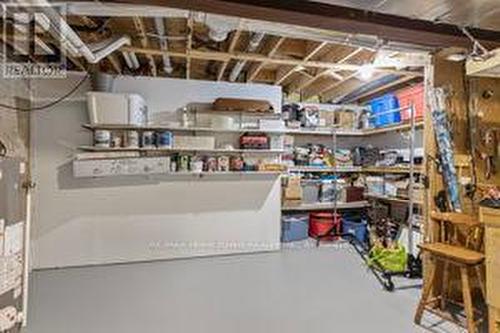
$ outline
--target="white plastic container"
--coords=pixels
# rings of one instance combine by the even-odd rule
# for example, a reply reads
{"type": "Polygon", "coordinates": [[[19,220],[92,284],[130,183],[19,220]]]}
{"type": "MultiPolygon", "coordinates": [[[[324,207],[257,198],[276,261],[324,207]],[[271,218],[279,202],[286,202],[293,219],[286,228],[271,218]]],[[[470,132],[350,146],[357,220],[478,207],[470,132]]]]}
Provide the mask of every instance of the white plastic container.
{"type": "Polygon", "coordinates": [[[285,128],[285,123],[283,120],[279,119],[260,119],[259,122],[259,129],[264,130],[284,130],[285,128]]]}
{"type": "Polygon", "coordinates": [[[135,125],[140,126],[147,124],[148,112],[146,102],[140,95],[136,94],[97,92],[89,92],[87,95],[87,104],[89,117],[91,125],[104,124],[135,125]]]}
{"type": "Polygon", "coordinates": [[[235,128],[234,122],[233,118],[229,116],[219,115],[213,115],[211,121],[211,127],[214,129],[225,129],[230,130],[235,128]]]}
{"type": "Polygon", "coordinates": [[[270,149],[275,150],[283,150],[285,145],[285,140],[284,135],[270,135],[270,149]]]}
{"type": "Polygon", "coordinates": [[[200,149],[211,150],[215,149],[215,138],[208,136],[187,136],[176,135],[174,138],[174,143],[173,147],[177,149],[200,149]]]}

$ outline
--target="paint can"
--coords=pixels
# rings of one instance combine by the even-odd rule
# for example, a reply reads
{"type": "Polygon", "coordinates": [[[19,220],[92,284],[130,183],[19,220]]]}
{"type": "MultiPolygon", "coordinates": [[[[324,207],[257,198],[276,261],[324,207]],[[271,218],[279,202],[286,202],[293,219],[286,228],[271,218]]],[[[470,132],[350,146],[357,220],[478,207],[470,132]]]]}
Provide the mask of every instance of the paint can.
{"type": "Polygon", "coordinates": [[[220,172],[228,172],[229,170],[229,163],[230,165],[229,157],[227,156],[219,156],[217,160],[217,171],[220,172]]]}
{"type": "Polygon", "coordinates": [[[204,163],[202,158],[198,157],[195,157],[191,158],[190,168],[192,172],[194,172],[199,173],[203,171],[204,163]]]}
{"type": "Polygon", "coordinates": [[[175,158],[171,158],[170,163],[170,172],[174,173],[178,171],[177,168],[177,162],[175,158]]]}
{"type": "Polygon", "coordinates": [[[119,148],[122,147],[123,136],[121,132],[113,132],[111,135],[111,147],[115,148],[119,148]]]}
{"type": "Polygon", "coordinates": [[[153,131],[144,131],[142,134],[142,147],[145,148],[154,148],[155,146],[155,136],[153,131]]]}
{"type": "Polygon", "coordinates": [[[230,169],[233,171],[243,171],[244,169],[244,161],[242,157],[238,156],[232,156],[230,162],[230,169]]]}
{"type": "Polygon", "coordinates": [[[177,167],[179,172],[188,172],[190,167],[190,156],[188,155],[178,155],[177,163],[177,167]]]}
{"type": "Polygon", "coordinates": [[[172,147],[173,137],[171,132],[169,131],[160,131],[156,133],[156,139],[157,147],[160,148],[170,148],[172,147]]]}
{"type": "Polygon", "coordinates": [[[94,133],[94,146],[96,147],[105,148],[109,148],[111,144],[111,132],[108,130],[95,130],[94,133]]]}
{"type": "Polygon", "coordinates": [[[217,159],[214,157],[210,156],[206,158],[205,165],[205,170],[209,172],[216,172],[217,170],[217,159]]]}
{"type": "Polygon", "coordinates": [[[137,131],[127,131],[127,137],[126,135],[127,140],[126,147],[131,148],[138,148],[139,146],[139,135],[137,131]]]}

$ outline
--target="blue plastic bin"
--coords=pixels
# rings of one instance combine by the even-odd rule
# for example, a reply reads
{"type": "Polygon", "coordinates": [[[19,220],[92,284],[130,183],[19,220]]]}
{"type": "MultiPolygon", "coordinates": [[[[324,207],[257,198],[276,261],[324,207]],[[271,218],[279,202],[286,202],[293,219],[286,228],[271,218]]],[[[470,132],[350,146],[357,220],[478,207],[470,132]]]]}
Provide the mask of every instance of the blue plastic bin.
{"type": "Polygon", "coordinates": [[[351,219],[344,217],[343,216],[342,223],[343,233],[345,234],[346,233],[354,235],[355,238],[359,241],[363,243],[365,243],[367,239],[367,224],[364,220],[356,219],[351,219]]]}
{"type": "Polygon", "coordinates": [[[374,127],[383,127],[402,122],[401,121],[401,115],[399,111],[395,112],[387,113],[389,111],[393,110],[397,110],[400,108],[398,99],[395,94],[390,93],[378,98],[373,99],[369,102],[372,112],[372,116],[376,116],[370,118],[370,124],[374,127]]]}
{"type": "Polygon", "coordinates": [[[282,222],[281,226],[282,230],[281,239],[282,242],[289,242],[303,240],[308,238],[309,224],[309,214],[296,214],[294,215],[284,215],[282,218],[282,222]]]}

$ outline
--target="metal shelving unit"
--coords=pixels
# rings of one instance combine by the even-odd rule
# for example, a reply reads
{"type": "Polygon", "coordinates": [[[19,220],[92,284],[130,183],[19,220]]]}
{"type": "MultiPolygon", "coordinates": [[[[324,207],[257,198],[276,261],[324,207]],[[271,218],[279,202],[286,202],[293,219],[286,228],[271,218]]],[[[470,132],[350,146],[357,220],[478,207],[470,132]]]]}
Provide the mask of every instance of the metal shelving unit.
{"type": "Polygon", "coordinates": [[[337,203],[333,202],[323,203],[322,202],[311,204],[290,205],[286,205],[282,207],[282,211],[306,211],[329,210],[336,209],[334,208],[341,209],[357,209],[369,207],[369,201],[357,201],[355,202],[347,202],[337,203]]]}
{"type": "MultiPolygon", "coordinates": [[[[413,211],[415,206],[423,206],[423,202],[418,202],[414,200],[413,191],[415,186],[413,186],[415,175],[423,172],[422,168],[414,164],[415,133],[417,128],[423,127],[423,121],[415,122],[415,111],[413,105],[408,108],[387,111],[387,113],[399,112],[405,110],[410,110],[410,122],[406,124],[400,124],[382,128],[363,130],[363,136],[368,136],[394,132],[409,131],[410,162],[408,166],[382,167],[365,167],[357,169],[353,169],[341,170],[341,168],[315,168],[307,167],[290,169],[299,172],[328,172],[337,177],[339,173],[354,172],[392,174],[405,174],[409,176],[408,198],[397,198],[382,196],[367,195],[366,197],[376,200],[403,203],[408,205],[409,213],[407,224],[409,228],[407,243],[408,249],[413,249],[413,223],[414,215],[413,211]]],[[[369,265],[370,269],[382,284],[386,290],[392,291],[394,289],[393,276],[400,275],[413,278],[418,277],[421,273],[418,268],[417,258],[409,251],[407,270],[403,272],[392,272],[386,271],[380,267],[369,265]]],[[[301,205],[297,207],[287,207],[282,210],[286,211],[301,210],[332,210],[336,215],[339,209],[356,208],[358,209],[370,207],[370,202],[366,201],[351,203],[340,203],[336,200],[331,203],[325,204],[317,204],[301,205]]],[[[350,234],[336,234],[333,227],[328,233],[317,239],[318,247],[322,238],[334,236],[339,236],[348,240],[364,260],[368,262],[369,249],[350,234]]],[[[336,152],[337,146],[337,134],[334,128],[332,134],[333,151],[336,152]]]]}
{"type": "MultiPolygon", "coordinates": [[[[406,271],[396,272],[387,271],[375,264],[370,267],[372,271],[376,276],[378,280],[382,283],[386,290],[391,291],[395,288],[392,279],[393,276],[404,276],[410,278],[421,277],[421,260],[411,252],[414,247],[413,231],[415,226],[413,222],[414,218],[414,207],[417,205],[423,206],[424,203],[416,202],[413,195],[414,189],[414,179],[416,174],[422,171],[415,166],[414,160],[415,138],[415,131],[421,125],[415,121],[415,110],[413,105],[406,109],[410,110],[410,123],[403,126],[398,126],[392,127],[410,132],[409,139],[410,163],[407,172],[409,176],[408,199],[400,199],[382,196],[371,196],[376,200],[385,200],[401,202],[408,204],[408,213],[407,224],[409,232],[407,240],[408,258],[406,271]]],[[[361,250],[355,246],[362,257],[367,261],[367,252],[361,250]]],[[[390,110],[386,113],[394,112],[398,112],[405,109],[390,110]]],[[[385,133],[381,131],[377,133],[385,133]]]]}

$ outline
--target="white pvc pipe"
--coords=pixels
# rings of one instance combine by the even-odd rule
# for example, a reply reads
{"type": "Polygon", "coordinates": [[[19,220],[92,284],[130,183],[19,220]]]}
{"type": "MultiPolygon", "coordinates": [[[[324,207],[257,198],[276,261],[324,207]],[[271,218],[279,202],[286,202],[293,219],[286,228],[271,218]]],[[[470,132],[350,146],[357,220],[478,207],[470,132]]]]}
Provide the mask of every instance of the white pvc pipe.
{"type": "Polygon", "coordinates": [[[27,324],[28,306],[29,278],[29,264],[30,242],[31,234],[30,236],[31,226],[31,184],[28,184],[26,191],[26,218],[24,236],[23,242],[24,244],[24,249],[23,258],[24,262],[23,273],[23,283],[22,306],[22,325],[24,328],[27,324]]]}
{"type": "Polygon", "coordinates": [[[125,51],[122,51],[122,55],[124,59],[127,66],[128,67],[131,69],[134,69],[134,65],[131,60],[129,52],[125,51]]]}
{"type": "Polygon", "coordinates": [[[44,13],[48,20],[43,24],[49,24],[51,28],[51,32],[57,34],[56,38],[60,38],[62,45],[67,47],[72,52],[76,52],[85,58],[88,62],[93,64],[97,63],[104,58],[124,45],[130,45],[131,42],[128,36],[121,37],[115,40],[94,54],[86,44],[81,39],[78,35],[69,25],[64,19],[52,6],[47,0],[18,0],[16,1],[22,5],[29,6],[36,6],[44,8],[44,13]]]}
{"type": "MultiPolygon", "coordinates": [[[[161,50],[166,51],[168,51],[168,44],[167,39],[165,35],[165,29],[164,22],[162,17],[155,17],[154,21],[156,30],[159,36],[159,42],[161,50]]],[[[169,74],[172,73],[173,69],[170,60],[169,56],[165,55],[162,55],[162,56],[164,71],[169,74]]]]}

